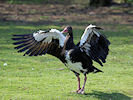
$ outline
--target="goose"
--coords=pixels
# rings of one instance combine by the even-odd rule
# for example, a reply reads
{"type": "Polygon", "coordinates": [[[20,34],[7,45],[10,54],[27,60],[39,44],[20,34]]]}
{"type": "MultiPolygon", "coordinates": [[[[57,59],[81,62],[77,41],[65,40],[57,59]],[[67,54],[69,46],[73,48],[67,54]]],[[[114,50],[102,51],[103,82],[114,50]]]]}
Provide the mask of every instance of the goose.
{"type": "Polygon", "coordinates": [[[102,72],[104,72],[97,68],[93,65],[93,61],[99,63],[102,67],[104,62],[105,64],[109,49],[110,41],[102,34],[98,31],[103,28],[101,28],[90,24],[91,25],[87,26],[82,36],[80,41],[75,45],[73,39],[73,30],[71,26],[69,26],[65,27],[63,31],[60,31],[56,29],[44,30],[46,31],[40,30],[31,34],[17,35],[13,35],[13,38],[11,38],[15,41],[13,44],[18,46],[14,47],[14,48],[18,50],[19,54],[21,52],[25,52],[24,55],[33,56],[37,56],[42,55],[49,54],[56,57],[67,67],[76,75],[78,82],[78,88],[76,91],[76,93],[80,94],[84,94],[85,92],[85,86],[87,79],[87,74],[93,72],[93,73],[102,72]],[[84,82],[82,87],[81,89],[80,82],[80,78],[79,76],[82,72],[84,76],[84,82]],[[68,33],[67,34],[65,37],[64,33],[68,33]]]}

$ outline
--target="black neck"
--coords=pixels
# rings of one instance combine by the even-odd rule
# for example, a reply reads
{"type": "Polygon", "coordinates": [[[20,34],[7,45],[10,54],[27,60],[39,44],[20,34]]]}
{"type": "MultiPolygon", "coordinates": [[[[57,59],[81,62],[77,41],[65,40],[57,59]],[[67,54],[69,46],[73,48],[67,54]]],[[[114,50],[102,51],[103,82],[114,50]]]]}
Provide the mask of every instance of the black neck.
{"type": "Polygon", "coordinates": [[[72,37],[73,37],[73,32],[69,32],[68,34],[72,37]]]}

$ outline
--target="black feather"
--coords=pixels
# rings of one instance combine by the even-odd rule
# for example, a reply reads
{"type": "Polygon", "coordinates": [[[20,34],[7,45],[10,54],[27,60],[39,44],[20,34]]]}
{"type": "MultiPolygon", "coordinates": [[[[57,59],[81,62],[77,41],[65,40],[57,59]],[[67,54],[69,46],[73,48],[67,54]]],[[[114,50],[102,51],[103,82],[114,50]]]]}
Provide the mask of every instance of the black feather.
{"type": "Polygon", "coordinates": [[[27,43],[22,44],[14,48],[17,49],[22,48],[22,47],[33,44],[34,43],[34,39],[33,41],[31,41],[27,43]]]}
{"type": "Polygon", "coordinates": [[[29,50],[26,50],[28,51],[24,54],[25,55],[23,56],[28,55],[33,51],[34,47],[38,46],[37,45],[37,42],[36,42],[32,45],[31,45],[29,50]]]}
{"type": "Polygon", "coordinates": [[[32,38],[29,38],[22,41],[12,43],[15,45],[16,45],[20,44],[25,43],[33,39],[34,40],[33,36],[32,38]]]}
{"type": "Polygon", "coordinates": [[[23,36],[22,38],[12,38],[12,40],[24,40],[23,36]]]}
{"type": "Polygon", "coordinates": [[[19,50],[18,52],[22,52],[28,49],[30,47],[28,46],[24,48],[19,50]]]}

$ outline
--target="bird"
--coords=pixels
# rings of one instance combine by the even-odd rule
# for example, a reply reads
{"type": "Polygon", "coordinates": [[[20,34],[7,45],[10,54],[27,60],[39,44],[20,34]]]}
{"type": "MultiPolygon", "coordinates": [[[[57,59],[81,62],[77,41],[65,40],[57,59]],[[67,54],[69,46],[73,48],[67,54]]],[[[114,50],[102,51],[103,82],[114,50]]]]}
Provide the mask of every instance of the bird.
{"type": "Polygon", "coordinates": [[[73,31],[72,26],[67,26],[62,30],[64,31],[60,31],[56,29],[43,30],[39,30],[35,32],[30,34],[18,35],[13,35],[13,36],[12,40],[16,41],[12,44],[17,45],[13,48],[16,49],[17,49],[19,53],[24,52],[24,57],[25,55],[32,56],[37,56],[42,55],[49,54],[56,57],[57,58],[69,69],[76,75],[78,82],[78,88],[75,92],[79,94],[85,94],[85,86],[87,79],[87,75],[88,73],[92,73],[103,72],[103,71],[97,68],[93,65],[93,61],[97,62],[98,63],[102,66],[106,61],[107,56],[109,52],[109,48],[110,42],[106,37],[105,35],[101,34],[101,32],[99,30],[103,29],[99,27],[91,24],[90,25],[86,27],[84,32],[80,40],[77,44],[74,43],[73,36],[73,31]],[[80,83],[80,79],[79,75],[82,73],[84,76],[84,82],[82,87],[81,89],[80,83]],[[63,34],[67,33],[67,35],[66,36],[63,34]]]}

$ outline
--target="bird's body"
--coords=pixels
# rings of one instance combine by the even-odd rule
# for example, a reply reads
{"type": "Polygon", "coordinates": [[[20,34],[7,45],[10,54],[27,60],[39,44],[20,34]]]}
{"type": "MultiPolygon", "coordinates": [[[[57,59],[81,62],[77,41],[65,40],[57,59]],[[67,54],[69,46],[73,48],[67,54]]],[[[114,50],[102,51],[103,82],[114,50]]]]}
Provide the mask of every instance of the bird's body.
{"type": "Polygon", "coordinates": [[[102,66],[102,63],[105,63],[106,56],[108,55],[108,51],[109,51],[108,47],[110,43],[102,34],[97,31],[98,27],[91,25],[89,25],[85,30],[85,31],[81,38],[80,42],[76,45],[74,44],[73,39],[73,34],[72,27],[69,26],[67,27],[61,32],[55,29],[53,29],[46,31],[39,31],[35,33],[26,35],[14,35],[15,38],[12,39],[18,41],[13,44],[18,45],[20,45],[14,48],[20,50],[17,52],[21,52],[26,51],[24,55],[35,56],[49,54],[54,56],[60,59],[70,70],[74,72],[78,79],[78,88],[77,93],[83,93],[84,91],[85,84],[87,79],[86,74],[87,74],[91,72],[97,73],[95,72],[102,72],[102,71],[93,66],[93,60],[97,62],[102,66]],[[80,85],[80,80],[79,76],[82,72],[85,76],[84,84],[81,90],[80,85]],[[61,33],[67,32],[68,34],[66,37],[61,33]]]}
{"type": "Polygon", "coordinates": [[[65,39],[63,50],[65,50],[65,54],[63,55],[65,55],[65,59],[67,63],[66,64],[67,67],[72,71],[78,74],[82,73],[85,74],[89,73],[90,72],[99,72],[97,71],[102,72],[96,68],[91,64],[93,64],[91,58],[88,56],[87,55],[79,46],[74,44],[73,37],[73,33],[71,27],[70,30],[68,34],[65,39]]]}
{"type": "Polygon", "coordinates": [[[84,55],[81,50],[77,47],[74,48],[67,51],[66,52],[66,58],[67,64],[66,64],[69,69],[79,74],[81,73],[85,73],[84,74],[88,72],[88,67],[92,65],[92,61],[90,60],[89,62],[89,58],[85,57],[85,53],[84,55]]]}

